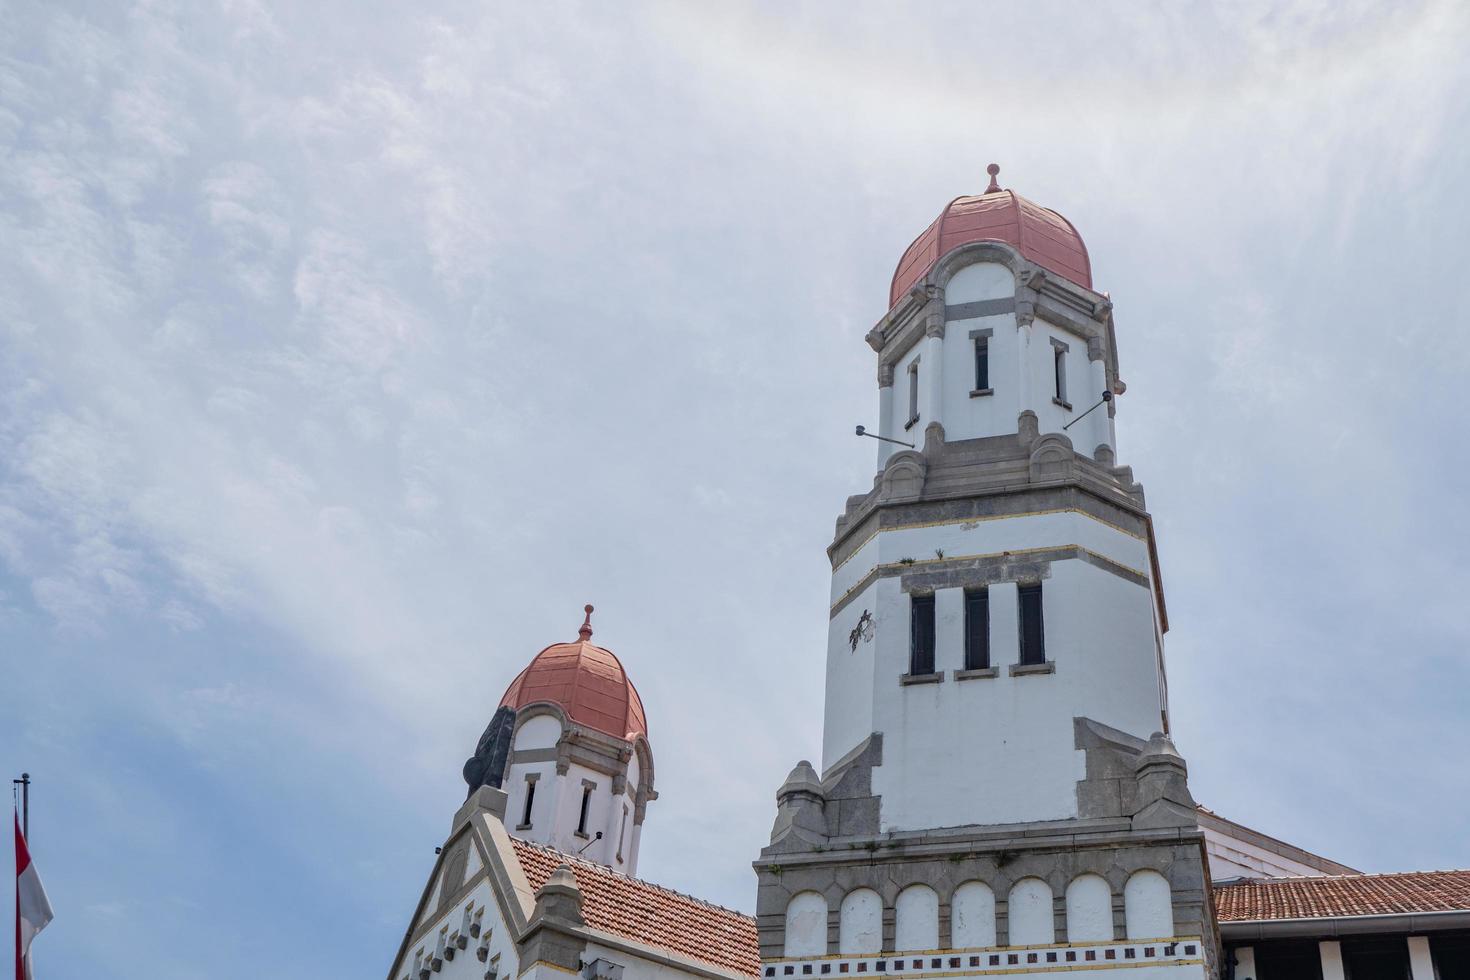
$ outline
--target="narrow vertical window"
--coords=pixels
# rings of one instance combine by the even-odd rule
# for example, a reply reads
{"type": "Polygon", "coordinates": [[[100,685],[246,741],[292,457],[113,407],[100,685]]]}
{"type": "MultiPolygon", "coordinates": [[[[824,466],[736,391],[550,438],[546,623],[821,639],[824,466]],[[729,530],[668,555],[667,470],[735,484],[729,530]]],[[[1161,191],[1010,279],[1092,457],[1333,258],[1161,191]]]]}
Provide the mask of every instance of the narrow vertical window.
{"type": "Polygon", "coordinates": [[[583,792],[580,806],[579,821],[576,833],[581,836],[587,836],[587,825],[592,794],[595,784],[583,781],[583,792]]]}
{"type": "Polygon", "coordinates": [[[989,636],[989,613],[988,590],[982,588],[965,592],[965,670],[986,670],[990,665],[989,636]]]}
{"type": "Polygon", "coordinates": [[[622,816],[616,855],[618,862],[623,862],[623,851],[626,835],[627,818],[629,814],[629,810],[626,804],[622,808],[622,816]]]}
{"type": "Polygon", "coordinates": [[[517,829],[526,829],[531,827],[536,783],[536,774],[527,775],[526,792],[521,823],[517,829]]]}
{"type": "Polygon", "coordinates": [[[917,358],[908,365],[908,385],[909,419],[905,425],[905,429],[911,428],[919,419],[919,361],[917,358]]]}
{"type": "Polygon", "coordinates": [[[1067,397],[1066,372],[1066,354],[1068,350],[1068,345],[1052,337],[1054,365],[1054,402],[1066,408],[1071,409],[1067,397]]]}
{"type": "Polygon", "coordinates": [[[1042,587],[1040,583],[1020,585],[1018,591],[1020,630],[1020,663],[1027,665],[1045,663],[1042,594],[1042,587]]]}
{"type": "Polygon", "coordinates": [[[916,595],[911,598],[911,652],[910,673],[914,675],[932,674],[935,670],[935,596],[930,595],[916,595]]]}
{"type": "Polygon", "coordinates": [[[975,374],[974,391],[979,392],[988,391],[990,387],[988,373],[988,336],[977,336],[974,340],[974,352],[975,374]]]}

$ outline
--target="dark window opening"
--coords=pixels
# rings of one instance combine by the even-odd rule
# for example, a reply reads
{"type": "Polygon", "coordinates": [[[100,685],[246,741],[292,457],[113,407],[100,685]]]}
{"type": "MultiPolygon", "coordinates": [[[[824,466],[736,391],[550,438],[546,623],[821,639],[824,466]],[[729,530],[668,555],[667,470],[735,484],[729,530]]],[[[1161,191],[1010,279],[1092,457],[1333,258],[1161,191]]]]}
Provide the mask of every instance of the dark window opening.
{"type": "Polygon", "coordinates": [[[1042,593],[1042,586],[1038,584],[1022,585],[1018,587],[1021,648],[1020,653],[1020,663],[1024,665],[1040,664],[1045,663],[1042,593]]]}
{"type": "Polygon", "coordinates": [[[1342,954],[1347,976],[1355,980],[1410,980],[1410,967],[1407,944],[1403,936],[1395,938],[1347,940],[1342,943],[1342,954]]]}
{"type": "Polygon", "coordinates": [[[985,588],[965,592],[965,670],[984,669],[990,667],[989,634],[989,615],[988,592],[985,588]]]}
{"type": "Polygon", "coordinates": [[[1462,977],[1470,977],[1470,933],[1436,934],[1430,938],[1431,955],[1439,977],[1443,978],[1462,977]]]}
{"type": "Polygon", "coordinates": [[[528,781],[526,785],[526,795],[521,826],[524,827],[530,827],[532,820],[532,811],[534,799],[536,783],[535,781],[528,781]]]}
{"type": "Polygon", "coordinates": [[[1055,398],[1063,402],[1067,401],[1066,394],[1065,365],[1065,352],[1064,348],[1056,347],[1054,351],[1054,372],[1055,398]]]}
{"type": "Polygon", "coordinates": [[[915,675],[930,674],[935,671],[935,602],[934,595],[914,595],[911,600],[911,650],[910,673],[915,675]]]}
{"type": "Polygon", "coordinates": [[[988,339],[984,337],[977,337],[974,342],[975,346],[975,390],[980,391],[989,389],[988,370],[988,339]]]}
{"type": "Polygon", "coordinates": [[[592,787],[584,785],[579,817],[579,823],[577,829],[577,833],[585,836],[587,832],[587,824],[590,806],[590,802],[592,793],[592,787]]]}
{"type": "Polygon", "coordinates": [[[1256,967],[1256,980],[1321,980],[1321,958],[1318,943],[1314,940],[1287,940],[1255,944],[1254,950],[1256,967]]]}

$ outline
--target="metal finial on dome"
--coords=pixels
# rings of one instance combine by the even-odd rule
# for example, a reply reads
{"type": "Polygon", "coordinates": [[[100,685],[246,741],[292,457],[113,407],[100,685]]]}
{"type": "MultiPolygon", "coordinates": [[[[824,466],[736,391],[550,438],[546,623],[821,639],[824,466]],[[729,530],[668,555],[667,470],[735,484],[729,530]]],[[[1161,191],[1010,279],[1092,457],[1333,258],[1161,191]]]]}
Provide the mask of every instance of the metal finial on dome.
{"type": "Polygon", "coordinates": [[[985,193],[996,193],[1002,190],[998,183],[997,177],[1000,169],[998,164],[992,163],[987,166],[987,172],[990,176],[990,181],[985,193]]]}
{"type": "Polygon", "coordinates": [[[584,606],[585,615],[584,622],[579,630],[579,636],[582,641],[588,640],[592,635],[592,628],[590,624],[590,618],[594,608],[590,603],[584,606]]]}

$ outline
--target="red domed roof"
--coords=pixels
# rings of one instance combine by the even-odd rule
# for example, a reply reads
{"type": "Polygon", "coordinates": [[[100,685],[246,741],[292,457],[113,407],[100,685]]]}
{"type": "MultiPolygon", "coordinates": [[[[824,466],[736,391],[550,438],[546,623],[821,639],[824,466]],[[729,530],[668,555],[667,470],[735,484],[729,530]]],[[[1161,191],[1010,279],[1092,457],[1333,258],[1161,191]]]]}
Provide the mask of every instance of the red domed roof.
{"type": "Polygon", "coordinates": [[[647,724],[640,697],[617,657],[608,650],[591,644],[590,615],[594,607],[587,605],[587,619],[581,628],[578,641],[550,646],[541,651],[511,683],[501,701],[501,705],[519,709],[535,702],[551,702],[557,704],[575,724],[630,741],[637,735],[647,736],[647,724]]]}
{"type": "Polygon", "coordinates": [[[999,241],[1015,247],[1025,258],[1081,286],[1092,289],[1090,261],[1085,244],[1071,223],[1059,214],[999,186],[996,178],[999,168],[993,164],[988,168],[992,180],[984,195],[957,197],[908,248],[898,264],[891,284],[890,308],[929,272],[941,257],[961,245],[982,241],[999,241]]]}

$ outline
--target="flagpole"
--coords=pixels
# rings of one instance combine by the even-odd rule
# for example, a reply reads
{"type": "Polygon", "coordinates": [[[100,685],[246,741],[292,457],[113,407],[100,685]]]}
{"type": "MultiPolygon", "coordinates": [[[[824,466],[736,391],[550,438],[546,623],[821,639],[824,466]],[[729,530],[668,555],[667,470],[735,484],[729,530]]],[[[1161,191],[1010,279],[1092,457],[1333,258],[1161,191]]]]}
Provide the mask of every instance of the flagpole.
{"type": "Polygon", "coordinates": [[[28,826],[29,792],[30,778],[29,773],[23,772],[19,779],[13,779],[12,783],[21,786],[21,811],[22,833],[26,840],[30,838],[28,826]]]}

